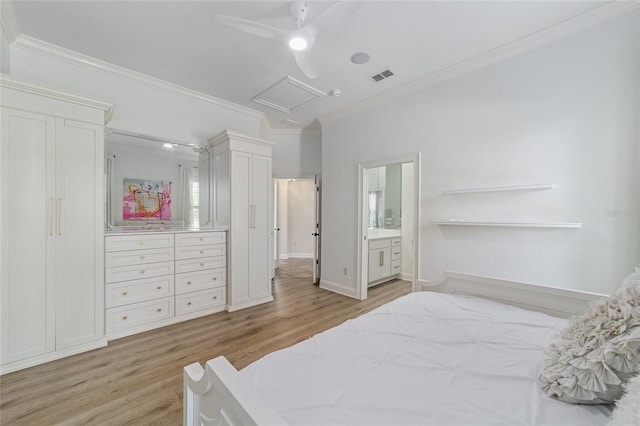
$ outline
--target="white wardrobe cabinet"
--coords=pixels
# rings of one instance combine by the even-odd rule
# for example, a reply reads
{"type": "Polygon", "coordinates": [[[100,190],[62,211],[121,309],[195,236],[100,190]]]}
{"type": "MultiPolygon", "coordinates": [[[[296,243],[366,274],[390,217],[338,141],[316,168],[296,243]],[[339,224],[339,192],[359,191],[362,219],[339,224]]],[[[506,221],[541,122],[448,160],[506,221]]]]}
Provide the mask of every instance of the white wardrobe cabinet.
{"type": "Polygon", "coordinates": [[[102,256],[104,121],[112,106],[30,85],[3,77],[0,81],[2,125],[0,153],[0,244],[1,264],[0,269],[1,335],[0,366],[2,374],[105,345],[103,314],[103,260],[102,256]]]}
{"type": "Polygon", "coordinates": [[[274,300],[271,290],[271,243],[272,239],[271,212],[271,153],[273,144],[268,141],[226,131],[208,141],[213,148],[214,192],[214,222],[216,226],[227,226],[229,230],[228,241],[228,286],[227,311],[233,311],[274,300]]]}

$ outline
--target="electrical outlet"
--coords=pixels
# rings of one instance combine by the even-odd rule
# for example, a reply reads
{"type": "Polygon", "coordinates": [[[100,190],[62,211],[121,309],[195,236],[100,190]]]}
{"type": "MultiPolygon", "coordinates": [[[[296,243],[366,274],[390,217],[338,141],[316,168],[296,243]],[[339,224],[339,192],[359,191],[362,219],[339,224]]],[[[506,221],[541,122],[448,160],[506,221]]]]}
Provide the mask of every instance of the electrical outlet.
{"type": "Polygon", "coordinates": [[[344,275],[348,275],[348,269],[347,267],[343,267],[343,273],[344,275]]]}

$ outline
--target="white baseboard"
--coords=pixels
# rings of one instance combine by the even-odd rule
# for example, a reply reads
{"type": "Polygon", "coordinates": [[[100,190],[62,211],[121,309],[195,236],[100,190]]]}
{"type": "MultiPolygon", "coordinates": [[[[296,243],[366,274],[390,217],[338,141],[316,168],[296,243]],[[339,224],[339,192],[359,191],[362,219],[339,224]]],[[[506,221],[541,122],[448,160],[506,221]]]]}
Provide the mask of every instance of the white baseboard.
{"type": "Polygon", "coordinates": [[[313,258],[313,253],[288,253],[288,258],[290,259],[294,258],[311,259],[313,258]]]}
{"type": "Polygon", "coordinates": [[[335,283],[324,280],[321,279],[319,287],[323,289],[331,291],[339,294],[357,299],[356,291],[354,288],[345,286],[345,285],[335,283]]]}
{"type": "Polygon", "coordinates": [[[282,253],[279,255],[279,259],[282,260],[287,260],[289,258],[289,254],[287,253],[282,253]]]}

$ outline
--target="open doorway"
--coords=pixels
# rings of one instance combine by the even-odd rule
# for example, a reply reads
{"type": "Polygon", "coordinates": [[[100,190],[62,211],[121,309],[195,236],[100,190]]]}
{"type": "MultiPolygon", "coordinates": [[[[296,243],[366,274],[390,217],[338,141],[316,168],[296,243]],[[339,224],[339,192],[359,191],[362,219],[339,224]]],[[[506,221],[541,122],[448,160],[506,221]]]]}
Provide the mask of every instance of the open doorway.
{"type": "Polygon", "coordinates": [[[357,297],[362,300],[366,299],[369,287],[380,285],[391,285],[398,280],[411,281],[413,286],[418,275],[418,268],[419,205],[418,201],[419,187],[419,154],[404,157],[359,164],[359,211],[358,280],[357,297]]]}
{"type": "Polygon", "coordinates": [[[319,276],[319,180],[315,178],[298,178],[284,179],[274,179],[274,227],[275,231],[274,246],[274,269],[280,273],[299,275],[298,278],[308,278],[310,283],[318,283],[319,276]]]}

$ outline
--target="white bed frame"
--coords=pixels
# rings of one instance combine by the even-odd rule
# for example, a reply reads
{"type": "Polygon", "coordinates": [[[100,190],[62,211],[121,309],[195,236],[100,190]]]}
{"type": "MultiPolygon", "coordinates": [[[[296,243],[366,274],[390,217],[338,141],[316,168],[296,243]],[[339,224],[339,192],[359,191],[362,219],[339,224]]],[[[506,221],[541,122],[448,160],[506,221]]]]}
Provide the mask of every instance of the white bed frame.
{"type": "MultiPolygon", "coordinates": [[[[240,375],[227,359],[222,356],[208,361],[204,368],[197,362],[184,368],[184,425],[286,425],[285,421],[240,375]]],[[[480,297],[564,318],[584,312],[590,302],[606,296],[601,294],[562,289],[479,276],[450,271],[446,271],[439,279],[432,281],[417,281],[414,286],[414,291],[431,291],[480,297]]]]}

